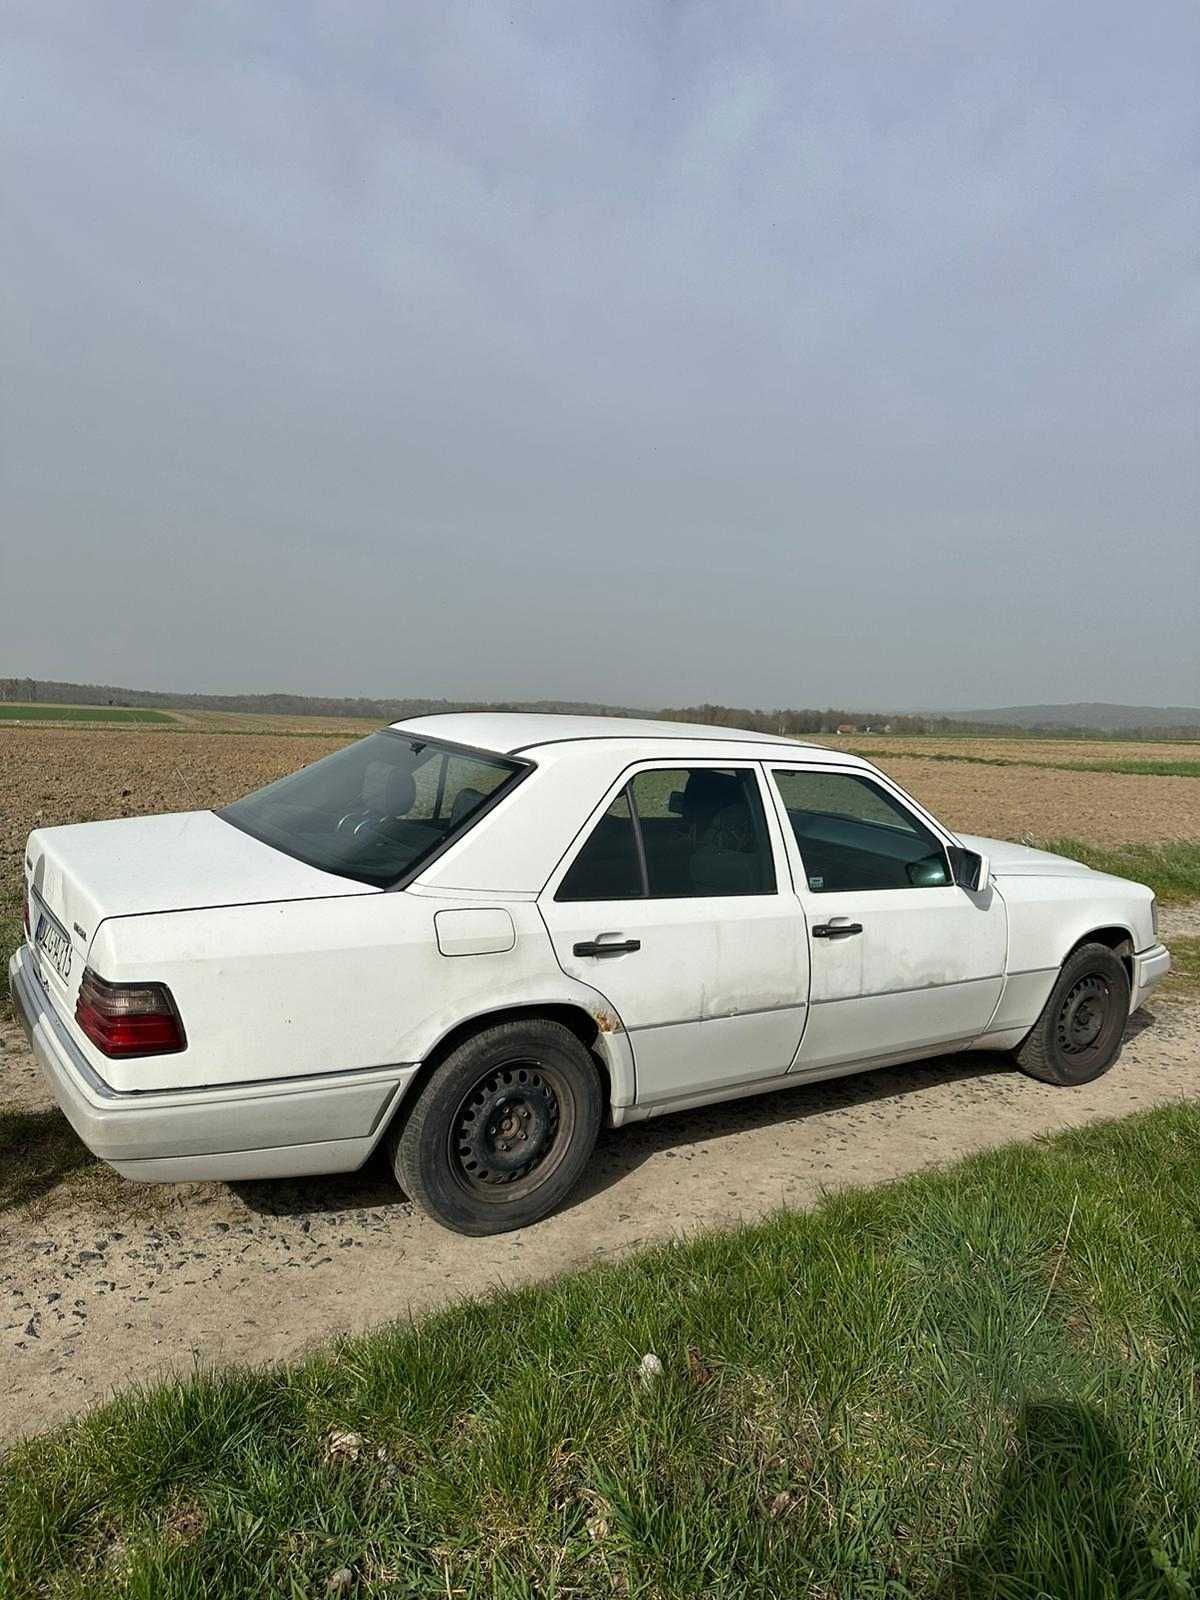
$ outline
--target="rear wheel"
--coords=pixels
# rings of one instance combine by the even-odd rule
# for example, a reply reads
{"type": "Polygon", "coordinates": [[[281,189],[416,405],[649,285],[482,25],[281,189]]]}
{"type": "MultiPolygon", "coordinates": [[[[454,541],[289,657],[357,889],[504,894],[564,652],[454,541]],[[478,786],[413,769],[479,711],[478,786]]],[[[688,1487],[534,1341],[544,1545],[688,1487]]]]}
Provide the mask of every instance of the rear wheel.
{"type": "Polygon", "coordinates": [[[430,1078],[408,1117],[390,1138],[394,1174],[402,1188],[442,1225],[466,1235],[485,1235],[516,1229],[540,1219],[556,1207],[576,1183],[592,1151],[601,1123],[602,1099],[597,1070],[588,1051],[570,1029],[553,1021],[535,1019],[496,1024],[460,1044],[430,1078]]]}
{"type": "Polygon", "coordinates": [[[1027,1075],[1060,1086],[1082,1085],[1099,1077],[1113,1065],[1119,1053],[1130,1003],[1129,979],[1122,961],[1106,946],[1092,942],[1079,947],[1069,955],[1038,1021],[1016,1053],[1016,1062],[1027,1075]]]}

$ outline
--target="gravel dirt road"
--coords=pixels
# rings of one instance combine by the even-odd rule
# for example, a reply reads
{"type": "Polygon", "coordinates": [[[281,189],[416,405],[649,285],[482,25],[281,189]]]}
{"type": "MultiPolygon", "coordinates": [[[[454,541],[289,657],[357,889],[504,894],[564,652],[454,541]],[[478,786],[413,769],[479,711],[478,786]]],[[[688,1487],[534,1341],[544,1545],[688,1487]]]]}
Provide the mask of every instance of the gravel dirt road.
{"type": "Polygon", "coordinates": [[[48,1427],[125,1385],[219,1363],[254,1363],[297,1355],[314,1341],[433,1308],[455,1298],[540,1278],[691,1229],[757,1217],[781,1205],[806,1206],[828,1189],[883,1180],[993,1146],[1195,1095],[1200,1053],[1200,1004],[1160,1001],[1132,1018],[1122,1059],[1109,1075],[1083,1090],[1058,1090],[1025,1079],[994,1055],[962,1054],[672,1117],[604,1135],[584,1185],[567,1209],[530,1230],[489,1240],[466,1240],[442,1231],[402,1199],[381,1159],[352,1176],[300,1182],[151,1188],[126,1184],[89,1159],[52,1106],[15,1022],[0,1022],[0,1107],[43,1117],[62,1151],[58,1171],[47,1170],[39,1194],[0,1213],[0,1446],[48,1427]]]}

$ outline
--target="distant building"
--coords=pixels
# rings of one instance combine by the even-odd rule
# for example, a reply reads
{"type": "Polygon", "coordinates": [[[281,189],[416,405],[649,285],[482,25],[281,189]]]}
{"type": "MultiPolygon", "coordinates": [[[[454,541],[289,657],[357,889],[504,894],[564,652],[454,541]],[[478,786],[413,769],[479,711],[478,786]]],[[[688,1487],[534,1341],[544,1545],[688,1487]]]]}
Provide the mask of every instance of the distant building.
{"type": "Polygon", "coordinates": [[[859,730],[856,724],[845,723],[837,725],[836,732],[839,734],[856,734],[859,730]]]}

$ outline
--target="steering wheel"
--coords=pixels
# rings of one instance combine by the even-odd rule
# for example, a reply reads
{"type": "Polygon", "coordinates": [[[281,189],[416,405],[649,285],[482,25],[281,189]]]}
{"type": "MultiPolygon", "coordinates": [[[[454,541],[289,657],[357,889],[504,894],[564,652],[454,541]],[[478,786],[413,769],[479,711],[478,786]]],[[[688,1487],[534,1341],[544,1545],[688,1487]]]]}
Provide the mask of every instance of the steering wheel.
{"type": "Polygon", "coordinates": [[[347,811],[338,821],[335,831],[340,833],[348,832],[356,836],[363,827],[368,825],[377,831],[382,827],[385,818],[369,809],[347,811]]]}

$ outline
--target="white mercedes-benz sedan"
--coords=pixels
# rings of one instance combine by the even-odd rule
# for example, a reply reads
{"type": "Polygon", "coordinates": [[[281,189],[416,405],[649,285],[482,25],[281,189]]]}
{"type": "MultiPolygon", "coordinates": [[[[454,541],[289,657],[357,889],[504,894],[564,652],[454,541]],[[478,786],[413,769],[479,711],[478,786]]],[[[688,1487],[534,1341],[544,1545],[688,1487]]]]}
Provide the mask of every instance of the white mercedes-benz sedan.
{"type": "Polygon", "coordinates": [[[400,1186],[443,1225],[473,1235],[517,1228],[551,1212],[579,1179],[601,1127],[956,1049],[1013,1050],[1022,1069],[1054,1085],[1086,1084],[1116,1060],[1127,1018],[1169,968],[1150,889],[1031,848],[954,834],[869,762],[821,747],[723,728],[618,719],[481,713],[419,717],[380,731],[223,809],[36,829],[26,845],[26,938],[9,968],[18,1013],[61,1108],[91,1151],[134,1180],[245,1179],[354,1170],[384,1141],[400,1186]]]}

